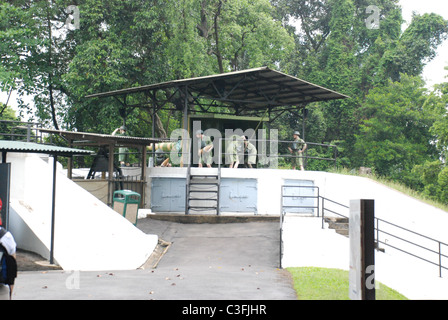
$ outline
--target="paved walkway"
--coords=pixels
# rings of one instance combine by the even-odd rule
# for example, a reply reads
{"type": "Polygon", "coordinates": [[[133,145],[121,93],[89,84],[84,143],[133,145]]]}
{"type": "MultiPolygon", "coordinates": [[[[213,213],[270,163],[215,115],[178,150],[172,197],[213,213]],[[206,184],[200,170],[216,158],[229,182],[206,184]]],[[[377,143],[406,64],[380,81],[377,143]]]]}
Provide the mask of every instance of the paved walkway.
{"type": "MultiPolygon", "coordinates": [[[[120,271],[109,270],[92,272],[43,271],[33,272],[21,272],[17,278],[13,299],[17,300],[48,299],[141,299],[174,300],[182,299],[193,300],[290,300],[297,299],[288,272],[279,268],[279,222],[256,222],[217,224],[186,224],[148,219],[139,220],[137,226],[146,233],[156,234],[162,239],[172,244],[155,269],[120,271]]],[[[117,260],[121,256],[117,251],[117,260]]]]}

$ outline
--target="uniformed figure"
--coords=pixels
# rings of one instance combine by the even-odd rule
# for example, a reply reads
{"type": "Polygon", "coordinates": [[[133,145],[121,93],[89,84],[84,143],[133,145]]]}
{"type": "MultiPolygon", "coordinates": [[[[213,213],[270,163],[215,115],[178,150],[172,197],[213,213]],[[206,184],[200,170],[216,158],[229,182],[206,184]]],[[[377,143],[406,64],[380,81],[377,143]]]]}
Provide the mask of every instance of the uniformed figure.
{"type": "Polygon", "coordinates": [[[226,139],[226,149],[227,163],[229,164],[229,168],[238,168],[239,164],[244,161],[244,148],[243,141],[240,136],[236,135],[232,135],[229,139],[226,139]]]}
{"type": "Polygon", "coordinates": [[[161,149],[157,149],[155,153],[156,166],[165,167],[170,167],[172,166],[170,162],[168,161],[170,160],[169,156],[166,156],[166,153],[161,149]]]}
{"type": "Polygon", "coordinates": [[[212,161],[213,161],[211,153],[211,151],[213,148],[213,144],[210,138],[210,137],[204,135],[203,131],[199,129],[196,133],[196,137],[198,138],[198,148],[199,150],[198,154],[199,158],[198,167],[203,167],[203,163],[205,163],[208,168],[211,168],[212,161]]]}
{"type": "Polygon", "coordinates": [[[300,132],[296,130],[293,134],[293,141],[291,147],[287,147],[292,155],[293,155],[291,163],[292,165],[293,170],[295,170],[297,165],[299,165],[301,171],[304,171],[303,160],[303,152],[307,149],[307,145],[304,140],[300,138],[300,132]]]}
{"type": "MultiPolygon", "coordinates": [[[[127,161],[127,154],[129,150],[126,148],[120,147],[119,150],[119,161],[121,166],[129,165],[129,163],[127,161]]],[[[121,127],[115,129],[112,134],[114,136],[126,136],[126,128],[125,126],[121,126],[121,127]]]]}
{"type": "Polygon", "coordinates": [[[247,153],[247,161],[246,163],[247,167],[252,168],[256,164],[257,150],[255,146],[249,141],[248,137],[244,136],[240,137],[244,140],[244,143],[245,153],[247,153]]]}

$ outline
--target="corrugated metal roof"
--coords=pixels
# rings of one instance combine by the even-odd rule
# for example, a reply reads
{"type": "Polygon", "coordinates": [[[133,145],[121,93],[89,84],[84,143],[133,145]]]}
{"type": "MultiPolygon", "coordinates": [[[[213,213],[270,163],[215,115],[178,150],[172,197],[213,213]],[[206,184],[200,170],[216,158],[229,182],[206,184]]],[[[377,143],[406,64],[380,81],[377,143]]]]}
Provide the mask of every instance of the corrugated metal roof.
{"type": "Polygon", "coordinates": [[[243,105],[251,109],[265,108],[269,106],[275,107],[304,104],[319,101],[324,101],[349,98],[348,96],[303,80],[266,67],[252,69],[232,72],[208,76],[164,82],[162,83],[101,93],[89,95],[86,98],[118,96],[128,94],[182,86],[188,86],[189,92],[194,92],[202,97],[218,100],[239,106],[243,105]]]}
{"type": "Polygon", "coordinates": [[[70,156],[78,154],[91,154],[92,151],[76,149],[56,146],[51,145],[39,144],[31,142],[11,141],[6,141],[2,140],[0,143],[0,152],[9,152],[32,153],[38,153],[56,155],[66,156],[70,156]]]}

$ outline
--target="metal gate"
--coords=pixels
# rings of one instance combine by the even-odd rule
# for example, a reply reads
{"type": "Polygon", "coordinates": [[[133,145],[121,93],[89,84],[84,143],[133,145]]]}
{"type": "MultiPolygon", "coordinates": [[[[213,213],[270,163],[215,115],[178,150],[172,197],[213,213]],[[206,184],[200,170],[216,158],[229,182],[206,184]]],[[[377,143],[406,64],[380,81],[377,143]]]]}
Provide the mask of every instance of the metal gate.
{"type": "Polygon", "coordinates": [[[151,210],[154,212],[185,212],[186,183],[186,178],[152,178],[151,185],[151,210]]]}
{"type": "Polygon", "coordinates": [[[257,180],[255,179],[222,178],[221,180],[219,202],[221,212],[250,212],[257,213],[257,201],[258,197],[257,186],[257,180]]]}
{"type": "Polygon", "coordinates": [[[314,214],[314,209],[318,209],[319,200],[318,187],[314,187],[314,181],[304,180],[291,180],[289,179],[284,181],[284,185],[282,187],[282,213],[289,213],[314,214]]]}

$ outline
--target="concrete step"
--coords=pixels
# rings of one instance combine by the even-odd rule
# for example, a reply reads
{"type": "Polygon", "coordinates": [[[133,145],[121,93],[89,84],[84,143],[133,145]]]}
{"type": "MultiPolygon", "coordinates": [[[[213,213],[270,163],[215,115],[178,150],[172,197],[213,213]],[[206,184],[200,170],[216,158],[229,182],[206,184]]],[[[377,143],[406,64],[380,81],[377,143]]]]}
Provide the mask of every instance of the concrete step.
{"type": "Polygon", "coordinates": [[[328,224],[329,229],[333,229],[334,230],[339,234],[344,236],[349,237],[349,219],[344,217],[327,217],[323,220],[328,224]]]}
{"type": "Polygon", "coordinates": [[[215,174],[211,175],[190,175],[190,178],[193,179],[209,179],[207,178],[214,179],[218,179],[218,175],[214,175],[215,174]]]}
{"type": "Polygon", "coordinates": [[[349,226],[349,224],[347,223],[339,223],[335,222],[337,223],[328,223],[329,227],[330,228],[336,230],[348,230],[349,226]]]}
{"type": "Polygon", "coordinates": [[[214,214],[208,214],[192,213],[187,215],[183,214],[151,214],[147,216],[147,219],[166,221],[188,224],[217,224],[224,223],[222,224],[233,223],[260,222],[278,222],[279,216],[260,215],[254,216],[256,215],[241,215],[243,216],[235,215],[216,215],[216,211],[214,214]]]}
{"type": "MultiPolygon", "coordinates": [[[[348,238],[349,236],[349,220],[348,218],[340,217],[328,217],[324,219],[327,224],[328,224],[328,228],[331,229],[335,230],[336,233],[344,236],[348,238]]],[[[375,242],[375,247],[378,251],[385,252],[384,248],[378,246],[378,243],[375,242]]]]}
{"type": "Polygon", "coordinates": [[[217,215],[217,208],[215,207],[189,207],[188,212],[188,216],[195,215],[201,215],[205,216],[210,215],[217,215]]]}
{"type": "Polygon", "coordinates": [[[345,223],[349,223],[349,218],[343,217],[336,217],[330,216],[332,217],[326,217],[323,219],[327,222],[332,222],[345,223]]]}
{"type": "Polygon", "coordinates": [[[336,233],[337,233],[344,236],[349,237],[349,230],[347,229],[342,229],[336,230],[335,228],[336,233]]]}

